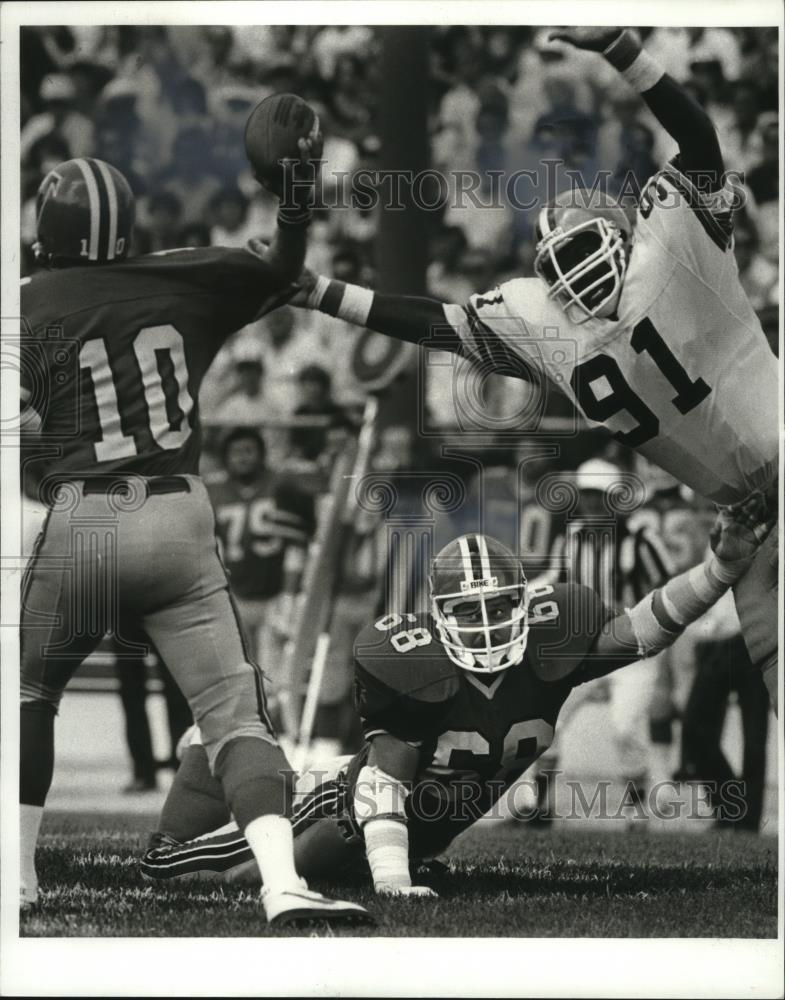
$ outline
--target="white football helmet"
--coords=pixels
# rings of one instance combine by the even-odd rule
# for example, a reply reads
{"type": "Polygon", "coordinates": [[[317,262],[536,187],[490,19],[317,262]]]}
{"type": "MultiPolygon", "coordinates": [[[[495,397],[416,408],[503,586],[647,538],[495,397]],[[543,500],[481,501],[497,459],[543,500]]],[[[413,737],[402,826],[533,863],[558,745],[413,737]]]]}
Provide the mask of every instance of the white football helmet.
{"type": "Polygon", "coordinates": [[[521,561],[497,540],[481,534],[469,534],[458,537],[443,548],[434,559],[429,580],[432,612],[439,638],[451,660],[461,668],[477,673],[490,674],[506,669],[522,660],[528,635],[528,603],[527,582],[521,561]],[[500,597],[509,599],[509,604],[493,600],[500,597]]]}
{"type": "Polygon", "coordinates": [[[562,193],[540,210],[536,226],[537,243],[534,270],[548,285],[550,298],[557,300],[571,321],[579,325],[592,318],[607,318],[616,307],[626,273],[631,242],[631,226],[623,207],[608,195],[598,190],[574,189],[562,193]]]}

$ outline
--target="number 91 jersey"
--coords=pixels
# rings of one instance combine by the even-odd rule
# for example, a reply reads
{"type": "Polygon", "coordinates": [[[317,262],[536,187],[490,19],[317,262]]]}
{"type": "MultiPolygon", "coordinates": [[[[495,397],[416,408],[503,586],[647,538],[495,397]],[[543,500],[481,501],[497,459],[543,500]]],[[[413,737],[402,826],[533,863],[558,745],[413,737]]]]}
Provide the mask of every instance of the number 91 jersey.
{"type": "Polygon", "coordinates": [[[629,263],[616,316],[574,324],[550,297],[541,278],[512,279],[487,294],[472,297],[465,309],[446,305],[444,314],[461,336],[467,355],[528,379],[543,373],[572,399],[590,421],[605,426],[621,443],[633,448],[703,496],[722,504],[740,501],[756,489],[766,489],[776,476],[778,457],[778,365],[740,282],[732,247],[730,219],[736,191],[729,185],[711,195],[701,195],[673,164],[649,180],[638,209],[629,263]]]}
{"type": "Polygon", "coordinates": [[[143,475],[197,474],[200,443],[197,399],[200,385],[213,358],[229,335],[284,300],[288,294],[263,260],[248,251],[214,247],[171,251],[100,266],[48,270],[23,279],[21,291],[22,320],[21,382],[41,420],[41,437],[59,452],[48,471],[75,476],[98,472],[131,472],[143,475]]]}
{"type": "Polygon", "coordinates": [[[362,631],[355,642],[355,698],[368,742],[384,732],[420,749],[420,761],[413,799],[444,805],[452,804],[470,812],[470,821],[481,816],[551,743],[558,713],[575,685],[591,678],[589,650],[612,613],[588,587],[569,585],[530,587],[528,643],[521,662],[486,678],[460,668],[449,659],[430,615],[387,615],[362,631]]]}

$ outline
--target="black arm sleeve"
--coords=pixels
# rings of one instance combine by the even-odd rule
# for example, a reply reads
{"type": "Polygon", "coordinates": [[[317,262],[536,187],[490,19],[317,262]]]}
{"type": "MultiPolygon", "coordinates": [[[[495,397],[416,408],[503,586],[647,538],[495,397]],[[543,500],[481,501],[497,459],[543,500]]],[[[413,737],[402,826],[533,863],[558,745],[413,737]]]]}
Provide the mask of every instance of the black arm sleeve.
{"type": "Polygon", "coordinates": [[[642,95],[646,103],[660,123],[679,145],[678,168],[703,192],[718,190],[722,185],[724,165],[717,133],[710,118],[695,100],[669,75],[665,74],[656,84],[642,95]]]}
{"type": "Polygon", "coordinates": [[[368,328],[417,345],[427,340],[429,347],[464,354],[462,342],[457,332],[448,322],[441,304],[438,300],[420,297],[389,294],[376,292],[367,322],[368,328]]]}

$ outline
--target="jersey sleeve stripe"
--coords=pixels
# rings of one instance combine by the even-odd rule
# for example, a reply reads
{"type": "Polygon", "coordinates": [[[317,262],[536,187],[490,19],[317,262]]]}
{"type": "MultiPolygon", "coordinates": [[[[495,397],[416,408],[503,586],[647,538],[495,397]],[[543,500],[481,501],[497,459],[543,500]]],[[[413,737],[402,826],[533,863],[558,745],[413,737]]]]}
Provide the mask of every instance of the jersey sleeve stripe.
{"type": "Polygon", "coordinates": [[[725,251],[730,248],[732,235],[732,214],[730,210],[723,212],[712,212],[704,203],[701,193],[689,179],[680,172],[676,163],[669,163],[658,176],[664,176],[685,199],[689,207],[694,213],[705,232],[720,250],[725,251]]]}
{"type": "Polygon", "coordinates": [[[519,355],[511,350],[499,334],[481,318],[472,304],[468,303],[465,310],[474,340],[482,352],[484,360],[499,374],[522,379],[534,383],[539,380],[539,373],[533,368],[519,355]]]}

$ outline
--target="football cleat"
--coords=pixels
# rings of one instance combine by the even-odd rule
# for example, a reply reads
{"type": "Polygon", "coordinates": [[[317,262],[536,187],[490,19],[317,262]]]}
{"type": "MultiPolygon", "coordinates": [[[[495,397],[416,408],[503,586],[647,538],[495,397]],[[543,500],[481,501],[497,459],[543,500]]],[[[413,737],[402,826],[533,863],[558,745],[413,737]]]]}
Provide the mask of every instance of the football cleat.
{"type": "Polygon", "coordinates": [[[528,605],[527,582],[521,560],[497,540],[483,534],[468,534],[457,538],[444,547],[433,560],[429,583],[432,613],[440,640],[451,660],[462,668],[476,673],[491,674],[518,663],[523,659],[528,633],[528,605]]]}
{"type": "Polygon", "coordinates": [[[261,897],[268,923],[275,926],[306,924],[320,922],[355,924],[371,924],[375,921],[365,908],[357,904],[339,900],[332,900],[307,888],[307,883],[301,879],[299,885],[285,891],[271,892],[262,888],[261,897]]]}
{"type": "Polygon", "coordinates": [[[135,208],[134,196],[126,179],[120,171],[104,161],[92,158],[78,158],[63,162],[49,172],[39,186],[36,203],[36,240],[33,249],[37,262],[49,267],[111,262],[124,259],[130,248],[133,232],[135,208]]]}
{"type": "Polygon", "coordinates": [[[631,226],[623,207],[611,197],[598,190],[575,189],[563,192],[540,210],[536,226],[537,243],[534,271],[549,286],[549,296],[558,302],[572,322],[581,324],[592,318],[606,318],[615,310],[626,273],[631,242],[631,226]]]}

